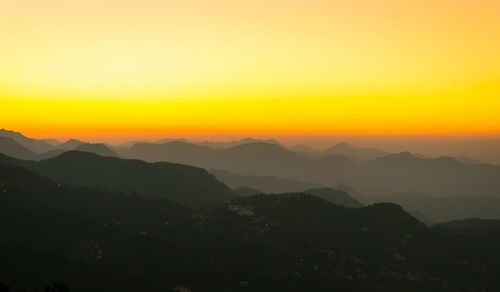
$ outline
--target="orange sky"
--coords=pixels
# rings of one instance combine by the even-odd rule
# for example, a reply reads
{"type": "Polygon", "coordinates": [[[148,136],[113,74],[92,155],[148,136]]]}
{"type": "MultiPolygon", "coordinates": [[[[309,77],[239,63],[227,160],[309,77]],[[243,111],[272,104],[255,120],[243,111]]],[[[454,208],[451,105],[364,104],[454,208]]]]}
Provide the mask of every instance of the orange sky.
{"type": "Polygon", "coordinates": [[[227,1],[177,0],[171,1],[149,0],[2,0],[0,4],[0,127],[16,130],[35,137],[60,137],[105,138],[215,135],[221,137],[253,135],[435,135],[500,136],[500,2],[496,0],[366,0],[336,1],[314,0],[255,0],[227,1]]]}

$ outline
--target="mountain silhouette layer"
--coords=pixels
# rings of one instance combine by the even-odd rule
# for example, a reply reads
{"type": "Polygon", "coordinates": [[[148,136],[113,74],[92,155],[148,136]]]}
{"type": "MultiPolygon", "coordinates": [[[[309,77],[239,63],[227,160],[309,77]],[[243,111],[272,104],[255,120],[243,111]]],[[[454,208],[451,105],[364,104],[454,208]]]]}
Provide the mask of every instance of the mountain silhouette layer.
{"type": "Polygon", "coordinates": [[[500,218],[500,198],[476,196],[464,196],[441,198],[435,198],[419,192],[408,192],[404,193],[399,193],[378,198],[373,198],[372,201],[382,201],[395,203],[400,205],[407,210],[412,212],[418,211],[431,222],[444,222],[453,220],[457,220],[469,218],[481,218],[485,219],[496,218],[500,218]]]}
{"type": "Polygon", "coordinates": [[[315,188],[309,189],[304,191],[303,193],[316,196],[324,199],[330,202],[341,205],[347,207],[354,208],[358,208],[364,205],[352,197],[344,191],[330,188],[315,188]]]}
{"type": "Polygon", "coordinates": [[[371,160],[388,155],[388,153],[384,151],[374,148],[358,148],[351,145],[347,143],[342,142],[324,150],[320,152],[323,155],[335,154],[338,155],[354,157],[361,160],[371,160]]]}
{"type": "Polygon", "coordinates": [[[59,183],[63,183],[75,186],[90,187],[113,191],[119,191],[131,193],[135,192],[143,195],[160,198],[167,198],[173,201],[192,206],[199,206],[204,204],[222,202],[232,197],[232,191],[203,169],[184,165],[161,162],[153,164],[137,160],[129,160],[100,156],[93,153],[76,151],[69,151],[50,159],[38,162],[17,160],[4,156],[0,156],[0,164],[22,166],[59,183]]]}
{"type": "Polygon", "coordinates": [[[96,144],[84,143],[75,147],[74,150],[86,152],[94,153],[101,156],[115,157],[119,157],[119,155],[113,151],[103,144],[96,144]]]}
{"type": "Polygon", "coordinates": [[[209,169],[208,171],[225,184],[232,188],[244,187],[244,186],[257,189],[262,191],[265,193],[276,193],[299,192],[312,188],[321,187],[320,184],[309,183],[296,180],[283,178],[272,176],[266,176],[244,175],[233,173],[225,170],[217,169],[209,169]]]}
{"type": "MultiPolygon", "coordinates": [[[[127,149],[121,149],[119,153],[122,157],[141,159],[148,161],[165,161],[188,164],[209,169],[220,169],[244,175],[263,176],[274,176],[319,184],[325,186],[348,185],[367,196],[380,196],[399,192],[418,191],[437,197],[462,196],[485,196],[500,197],[500,167],[491,165],[474,165],[460,162],[450,157],[428,158],[419,158],[407,152],[392,154],[367,161],[336,154],[332,154],[322,157],[310,157],[295,153],[275,144],[259,143],[251,143],[227,149],[217,149],[178,142],[171,142],[163,144],[137,144],[127,149]]],[[[262,187],[247,185],[266,191],[262,187]]]]}
{"type": "Polygon", "coordinates": [[[2,153],[9,156],[21,159],[29,160],[33,160],[37,158],[38,154],[34,152],[23,146],[14,140],[10,138],[0,136],[0,153],[2,153]]]}
{"type": "Polygon", "coordinates": [[[0,129],[0,137],[4,137],[9,138],[15,141],[21,145],[34,152],[39,153],[47,152],[48,151],[53,150],[53,146],[50,144],[42,140],[40,140],[29,138],[18,132],[6,130],[4,129],[0,129]]]}
{"type": "MultiPolygon", "coordinates": [[[[346,208],[317,197],[301,193],[236,197],[225,203],[194,210],[163,199],[83,187],[76,187],[50,180],[24,168],[0,165],[0,269],[3,281],[14,288],[41,287],[56,278],[76,292],[91,291],[163,291],[185,289],[196,291],[216,290],[235,291],[310,291],[311,286],[316,291],[346,290],[355,291],[495,291],[500,287],[498,279],[500,257],[498,223],[479,221],[454,222],[428,228],[397,205],[384,203],[358,208],[346,208]]],[[[97,155],[84,152],[87,157],[97,155]]],[[[69,152],[78,155],[83,152],[69,152]]]]}

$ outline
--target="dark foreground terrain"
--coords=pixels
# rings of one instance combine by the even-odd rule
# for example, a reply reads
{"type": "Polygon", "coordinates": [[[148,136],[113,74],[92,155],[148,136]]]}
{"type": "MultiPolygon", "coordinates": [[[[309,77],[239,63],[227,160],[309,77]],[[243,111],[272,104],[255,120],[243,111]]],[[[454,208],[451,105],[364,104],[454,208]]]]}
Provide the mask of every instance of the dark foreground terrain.
{"type": "Polygon", "coordinates": [[[394,204],[382,203],[360,208],[346,208],[311,195],[299,194],[256,195],[232,198],[225,202],[197,207],[187,207],[163,198],[146,196],[131,192],[119,192],[82,187],[76,187],[50,180],[22,167],[0,165],[0,284],[0,291],[130,291],[498,291],[500,287],[500,222],[492,220],[465,220],[436,225],[431,229],[394,204]]]}

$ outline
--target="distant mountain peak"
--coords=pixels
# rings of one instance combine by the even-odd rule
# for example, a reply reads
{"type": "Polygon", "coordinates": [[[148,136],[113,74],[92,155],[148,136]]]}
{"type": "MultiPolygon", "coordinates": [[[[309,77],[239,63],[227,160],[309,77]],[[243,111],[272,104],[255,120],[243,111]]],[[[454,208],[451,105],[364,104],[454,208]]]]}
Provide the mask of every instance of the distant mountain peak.
{"type": "Polygon", "coordinates": [[[335,148],[340,149],[354,149],[355,147],[348,143],[344,142],[339,142],[341,143],[338,143],[331,148],[333,149],[335,148]]]}
{"type": "Polygon", "coordinates": [[[21,133],[9,130],[3,129],[3,127],[0,131],[0,136],[10,138],[14,140],[16,142],[27,148],[32,151],[37,153],[41,153],[49,151],[53,149],[53,146],[46,142],[42,140],[33,139],[25,136],[21,133]]]}
{"type": "Polygon", "coordinates": [[[409,152],[408,151],[404,151],[399,153],[391,154],[381,158],[381,159],[388,160],[415,160],[422,159],[415,156],[409,152]]]}
{"type": "Polygon", "coordinates": [[[14,139],[30,139],[22,134],[22,133],[10,130],[9,130],[2,128],[0,131],[0,135],[6,137],[8,137],[14,139]]]}
{"type": "Polygon", "coordinates": [[[359,148],[345,142],[341,142],[331,147],[323,150],[323,155],[335,154],[345,156],[351,156],[357,158],[361,160],[372,160],[387,155],[387,152],[374,148],[359,148]]]}
{"type": "Polygon", "coordinates": [[[410,163],[422,161],[426,161],[427,159],[420,158],[414,155],[409,152],[405,151],[405,152],[396,153],[387,155],[382,157],[377,158],[372,162],[393,163],[399,163],[397,164],[406,163],[410,163]]]}
{"type": "Polygon", "coordinates": [[[258,142],[247,143],[235,146],[231,149],[265,149],[281,151],[287,151],[285,148],[278,144],[271,143],[260,141],[256,141],[258,142]]]}
{"type": "MultiPolygon", "coordinates": [[[[271,144],[280,144],[278,140],[272,139],[267,140],[252,138],[254,137],[248,137],[241,139],[233,142],[233,143],[240,144],[254,143],[261,142],[271,144]]],[[[230,141],[229,143],[231,143],[230,141]]]]}
{"type": "Polygon", "coordinates": [[[66,143],[74,143],[76,142],[81,143],[85,143],[81,141],[76,139],[70,138],[72,139],[67,140],[66,143]]]}
{"type": "Polygon", "coordinates": [[[405,152],[401,152],[397,154],[393,154],[396,156],[406,158],[417,158],[414,155],[407,151],[403,151],[405,152]]]}
{"type": "Polygon", "coordinates": [[[15,131],[9,130],[2,128],[1,130],[0,128],[0,132],[7,133],[22,135],[21,133],[15,131]]]}
{"type": "MultiPolygon", "coordinates": [[[[178,140],[173,140],[175,141],[171,141],[160,144],[159,145],[174,147],[179,148],[199,149],[212,149],[208,147],[201,145],[189,143],[188,141],[178,140]]],[[[147,143],[138,143],[133,146],[139,145],[140,146],[147,146],[151,144],[147,143]]]]}
{"type": "Polygon", "coordinates": [[[48,138],[46,139],[42,139],[40,140],[51,145],[52,146],[56,146],[61,144],[62,142],[56,139],[48,138]]]}
{"type": "Polygon", "coordinates": [[[263,142],[273,144],[277,144],[281,145],[278,141],[274,139],[266,140],[256,139],[251,137],[247,137],[242,139],[225,142],[207,141],[193,141],[185,139],[174,139],[168,138],[164,139],[154,142],[154,144],[164,144],[170,142],[182,142],[193,145],[204,146],[212,148],[222,148],[226,149],[234,147],[240,145],[259,142],[263,142]]]}
{"type": "Polygon", "coordinates": [[[80,145],[84,144],[85,142],[78,140],[74,139],[70,139],[65,142],[56,146],[59,149],[72,150],[79,146],[80,145]]]}
{"type": "Polygon", "coordinates": [[[15,158],[28,160],[32,160],[36,159],[36,154],[13,139],[9,137],[4,136],[0,136],[0,153],[2,153],[15,158]]]}
{"type": "Polygon", "coordinates": [[[97,154],[101,156],[118,157],[119,155],[103,144],[98,143],[94,144],[88,143],[84,143],[79,145],[73,150],[77,150],[87,152],[91,152],[97,154]]]}

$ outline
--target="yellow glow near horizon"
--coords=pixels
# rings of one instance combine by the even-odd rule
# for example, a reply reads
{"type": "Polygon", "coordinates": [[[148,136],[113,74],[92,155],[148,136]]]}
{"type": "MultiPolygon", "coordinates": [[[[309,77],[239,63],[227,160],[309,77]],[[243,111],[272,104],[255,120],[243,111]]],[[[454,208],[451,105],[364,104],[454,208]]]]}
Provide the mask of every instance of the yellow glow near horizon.
{"type": "Polygon", "coordinates": [[[23,131],[35,136],[62,135],[69,132],[91,134],[164,133],[244,133],[335,134],[461,134],[500,135],[500,13],[500,2],[495,0],[362,0],[345,1],[303,0],[230,1],[174,0],[118,0],[2,0],[0,4],[0,127],[23,131]]]}

